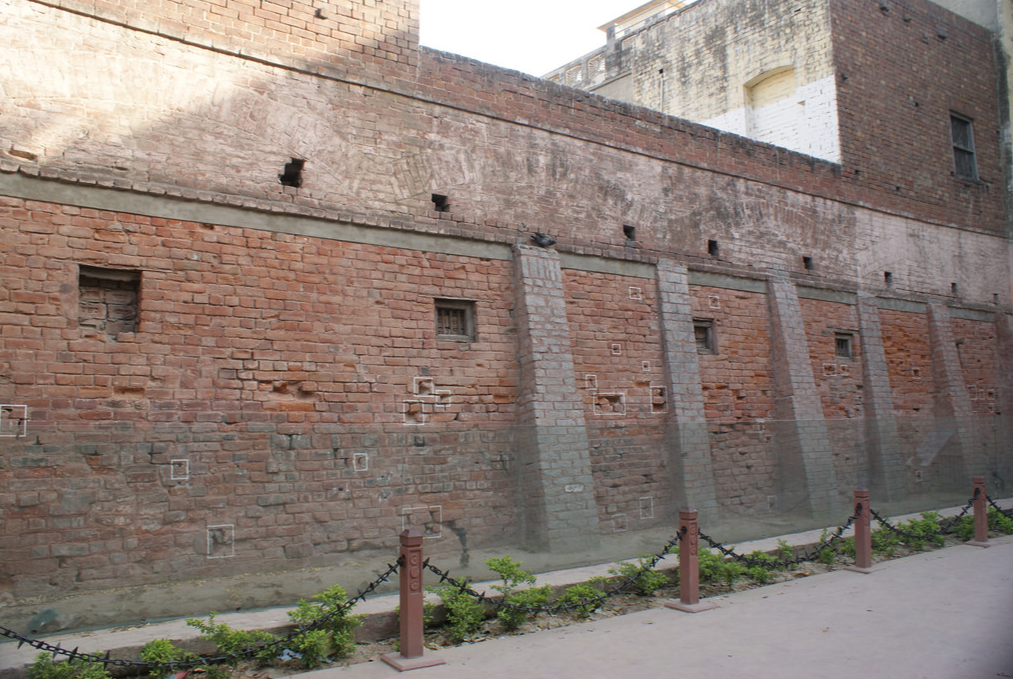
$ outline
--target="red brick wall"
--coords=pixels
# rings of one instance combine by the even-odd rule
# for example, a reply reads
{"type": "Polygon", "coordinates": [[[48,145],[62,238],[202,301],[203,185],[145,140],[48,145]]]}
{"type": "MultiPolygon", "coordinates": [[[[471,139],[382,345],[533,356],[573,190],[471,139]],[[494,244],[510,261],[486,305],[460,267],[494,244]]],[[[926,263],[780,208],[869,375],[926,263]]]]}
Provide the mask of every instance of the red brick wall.
{"type": "Polygon", "coordinates": [[[996,329],[994,323],[954,318],[951,322],[954,338],[958,345],[958,351],[965,384],[971,400],[972,412],[976,415],[991,416],[998,408],[998,391],[997,378],[998,374],[996,329]]]}
{"type": "Polygon", "coordinates": [[[664,427],[667,395],[656,390],[664,385],[664,370],[659,333],[656,286],[651,279],[568,270],[563,273],[567,299],[567,312],[576,383],[583,398],[591,448],[591,460],[600,519],[604,531],[640,528],[665,520],[671,490],[664,459],[664,427]]]}
{"type": "Polygon", "coordinates": [[[934,387],[927,315],[918,313],[880,309],[880,315],[884,349],[893,399],[895,415],[899,418],[932,416],[934,387]]]}
{"type": "Polygon", "coordinates": [[[517,523],[513,493],[513,410],[516,399],[516,345],[510,313],[512,281],[508,262],[415,252],[189,222],[179,222],[2,198],[0,274],[8,282],[0,294],[0,402],[28,404],[31,437],[4,440],[5,460],[0,486],[5,508],[5,563],[18,596],[51,593],[63,587],[96,588],[188,577],[244,571],[250,567],[319,565],[332,553],[391,545],[406,522],[443,535],[432,549],[457,551],[459,530],[475,545],[511,534],[517,523]],[[141,271],[138,331],[111,336],[78,325],[78,264],[141,271]],[[476,299],[476,340],[465,344],[435,339],[433,297],[476,299]],[[206,525],[234,525],[235,559],[227,562],[207,559],[206,525]],[[404,425],[407,408],[413,401],[427,420],[425,428],[404,425]],[[174,480],[173,460],[187,460],[190,478],[174,480]],[[438,520],[416,518],[438,506],[438,520]]]}
{"type": "Polygon", "coordinates": [[[995,55],[989,32],[926,0],[870,2],[862,0],[831,0],[833,48],[838,71],[837,94],[844,183],[867,192],[869,202],[1001,234],[1003,222],[999,198],[1003,192],[1000,152],[995,55]],[[980,182],[955,177],[950,124],[950,111],[972,118],[980,182]]]}
{"type": "Polygon", "coordinates": [[[723,507],[748,509],[767,508],[767,497],[776,494],[776,460],[769,421],[773,412],[773,389],[769,321],[764,294],[728,290],[705,286],[690,286],[694,318],[713,319],[717,354],[699,354],[700,372],[709,431],[718,501],[723,507]]]}
{"type": "Polygon", "coordinates": [[[820,395],[824,418],[829,419],[854,418],[863,416],[862,397],[863,377],[862,373],[861,340],[859,333],[856,308],[852,305],[802,298],[799,303],[804,320],[813,374],[820,395]],[[836,356],[836,337],[838,332],[850,335],[852,357],[846,360],[836,356]]]}

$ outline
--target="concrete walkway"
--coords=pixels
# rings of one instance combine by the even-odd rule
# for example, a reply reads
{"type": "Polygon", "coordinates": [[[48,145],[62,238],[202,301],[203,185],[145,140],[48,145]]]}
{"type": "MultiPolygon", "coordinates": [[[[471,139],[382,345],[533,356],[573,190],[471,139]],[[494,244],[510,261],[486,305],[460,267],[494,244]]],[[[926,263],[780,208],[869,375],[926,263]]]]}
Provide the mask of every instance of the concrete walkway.
{"type": "MultiPolygon", "coordinates": [[[[877,564],[872,574],[838,571],[715,598],[720,608],[692,615],[660,607],[601,621],[520,636],[512,636],[439,651],[445,665],[410,672],[412,679],[619,677],[708,677],[746,679],[897,677],[908,679],[981,679],[1013,676],[1013,535],[993,540],[989,548],[957,546],[877,564]]],[[[323,670],[300,675],[300,679],[391,679],[399,674],[384,663],[377,661],[343,668],[323,670]]]]}

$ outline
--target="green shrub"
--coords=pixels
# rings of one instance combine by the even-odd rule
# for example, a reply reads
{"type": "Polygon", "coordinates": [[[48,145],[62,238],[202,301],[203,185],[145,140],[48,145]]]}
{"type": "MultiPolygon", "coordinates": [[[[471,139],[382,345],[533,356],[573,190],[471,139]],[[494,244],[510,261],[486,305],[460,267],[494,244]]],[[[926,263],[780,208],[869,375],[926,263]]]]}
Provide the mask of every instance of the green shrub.
{"type": "Polygon", "coordinates": [[[104,664],[97,662],[88,662],[78,659],[56,662],[50,653],[41,653],[36,656],[35,663],[30,666],[27,671],[29,679],[109,679],[110,676],[104,664]]]}
{"type": "Polygon", "coordinates": [[[535,587],[536,577],[529,571],[522,569],[522,563],[513,561],[509,556],[486,559],[487,567],[498,574],[503,581],[503,585],[493,585],[493,588],[501,593],[503,602],[510,605],[501,607],[497,612],[497,617],[506,630],[511,631],[517,629],[533,613],[524,609],[541,607],[546,604],[551,593],[551,586],[535,587]],[[528,589],[517,590],[518,585],[530,585],[528,589]]]}
{"type": "Polygon", "coordinates": [[[720,580],[729,585],[733,584],[744,575],[745,569],[739,564],[732,561],[726,561],[722,555],[713,552],[705,547],[698,551],[699,565],[699,577],[701,582],[711,580],[720,580]]]}
{"type": "Polygon", "coordinates": [[[361,617],[350,615],[344,605],[347,599],[347,592],[337,584],[312,597],[316,604],[303,599],[298,602],[296,608],[288,614],[291,621],[300,626],[314,625],[324,618],[331,617],[320,628],[304,634],[292,640],[289,645],[291,649],[301,654],[303,663],[308,668],[316,667],[328,657],[345,658],[354,650],[354,631],[361,623],[361,617]]]}
{"type": "Polygon", "coordinates": [[[583,620],[600,607],[604,601],[603,592],[596,586],[603,578],[593,578],[591,581],[570,586],[556,601],[573,607],[569,610],[578,618],[583,620]]]}
{"type": "Polygon", "coordinates": [[[198,659],[197,654],[187,652],[177,647],[170,641],[166,639],[157,639],[148,642],[142,649],[140,653],[140,659],[145,662],[163,665],[168,665],[172,663],[187,662],[193,661],[198,659]]]}
{"type": "Polygon", "coordinates": [[[223,655],[241,654],[250,649],[256,649],[253,658],[258,664],[265,666],[271,663],[280,651],[276,646],[269,645],[277,639],[273,634],[260,630],[238,630],[234,629],[226,623],[215,623],[216,613],[211,613],[206,621],[194,618],[186,619],[186,624],[197,629],[201,632],[200,637],[214,643],[223,655]]]}
{"type": "MultiPolygon", "coordinates": [[[[442,628],[447,639],[452,643],[460,643],[477,632],[486,615],[485,606],[478,598],[446,582],[426,589],[439,597],[443,605],[445,616],[445,620],[442,628]]],[[[466,587],[470,586],[470,582],[466,579],[461,582],[466,587]]]]}
{"type": "Polygon", "coordinates": [[[625,562],[618,562],[614,568],[609,568],[608,573],[621,576],[624,582],[630,581],[635,589],[640,595],[649,596],[659,589],[670,583],[668,576],[663,573],[649,569],[648,565],[653,557],[649,555],[640,555],[636,564],[625,562]]]}

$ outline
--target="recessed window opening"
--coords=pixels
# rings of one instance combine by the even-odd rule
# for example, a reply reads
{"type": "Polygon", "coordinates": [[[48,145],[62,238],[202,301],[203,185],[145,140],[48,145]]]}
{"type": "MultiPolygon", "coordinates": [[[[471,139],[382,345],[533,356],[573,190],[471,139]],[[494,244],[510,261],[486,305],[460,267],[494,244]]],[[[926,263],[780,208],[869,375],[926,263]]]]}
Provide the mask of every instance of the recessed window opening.
{"type": "Polygon", "coordinates": [[[450,206],[448,198],[446,195],[436,194],[435,193],[431,195],[431,199],[434,205],[434,210],[438,212],[450,212],[450,206]]]}
{"type": "Polygon", "coordinates": [[[624,235],[627,240],[636,240],[636,227],[629,225],[623,225],[623,231],[624,235]]]}
{"type": "Polygon", "coordinates": [[[952,142],[954,157],[954,173],[958,176],[971,179],[978,179],[976,163],[972,124],[970,119],[951,113],[950,117],[952,142]]]}
{"type": "Polygon", "coordinates": [[[708,240],[708,254],[713,257],[719,256],[720,248],[717,240],[708,240]]]}
{"type": "Polygon", "coordinates": [[[813,268],[813,259],[809,256],[803,256],[803,265],[806,271],[811,271],[813,268]]]}
{"type": "Polygon", "coordinates": [[[119,333],[136,333],[137,325],[140,275],[138,271],[109,269],[81,265],[79,269],[78,312],[78,325],[83,335],[91,337],[100,337],[104,335],[107,339],[116,340],[119,333]]]}
{"type": "Polygon", "coordinates": [[[282,185],[289,186],[297,188],[301,186],[302,182],[302,178],[301,173],[305,163],[304,159],[292,158],[291,161],[284,166],[283,174],[279,175],[279,180],[282,185]]]}
{"type": "Polygon", "coordinates": [[[893,276],[892,272],[888,271],[884,271],[884,283],[888,286],[892,285],[893,281],[893,276]]]}
{"type": "Polygon", "coordinates": [[[993,304],[997,305],[1000,303],[999,294],[997,293],[993,293],[993,304]]]}
{"type": "Polygon", "coordinates": [[[713,319],[693,319],[695,344],[696,343],[698,354],[716,354],[713,319]]]}
{"type": "Polygon", "coordinates": [[[436,334],[437,339],[467,342],[475,340],[474,302],[467,300],[435,299],[435,312],[436,334]]]}
{"type": "Polygon", "coordinates": [[[839,358],[844,358],[849,359],[853,357],[852,350],[852,343],[853,335],[850,333],[835,333],[835,356],[839,358]]]}
{"type": "Polygon", "coordinates": [[[951,294],[955,295],[958,294],[958,285],[956,282],[952,282],[951,285],[951,294]]]}

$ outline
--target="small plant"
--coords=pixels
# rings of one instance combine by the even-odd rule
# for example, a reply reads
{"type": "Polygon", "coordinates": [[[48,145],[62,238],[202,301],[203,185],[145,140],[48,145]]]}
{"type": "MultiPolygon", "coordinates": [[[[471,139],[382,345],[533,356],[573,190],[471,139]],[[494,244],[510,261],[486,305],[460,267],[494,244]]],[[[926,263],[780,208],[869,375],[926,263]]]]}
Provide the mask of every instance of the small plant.
{"type": "Polygon", "coordinates": [[[177,647],[170,641],[166,639],[155,639],[147,643],[142,649],[140,653],[140,658],[142,661],[159,665],[170,665],[171,663],[190,662],[198,659],[197,654],[187,652],[177,647]]]}
{"type": "Polygon", "coordinates": [[[775,560],[786,562],[791,562],[794,558],[794,547],[784,540],[779,538],[777,541],[777,551],[775,560]]]}
{"type": "Polygon", "coordinates": [[[1013,534],[1013,519],[999,511],[993,508],[989,508],[988,511],[989,526],[997,532],[1004,534],[1013,534]]]}
{"type": "Polygon", "coordinates": [[[206,621],[192,618],[186,620],[186,624],[199,630],[202,638],[210,641],[216,645],[221,653],[225,655],[240,654],[254,649],[253,657],[262,667],[270,664],[278,653],[279,649],[271,643],[278,639],[270,633],[260,630],[237,630],[225,623],[215,623],[216,613],[211,613],[206,621]]]}
{"type": "Polygon", "coordinates": [[[746,574],[751,578],[758,583],[763,584],[767,583],[776,569],[774,565],[776,558],[759,550],[755,550],[747,556],[753,561],[757,562],[746,568],[746,574]]]}
{"type": "Polygon", "coordinates": [[[822,549],[818,552],[817,556],[820,562],[828,567],[835,563],[837,556],[837,550],[834,544],[826,544],[830,537],[830,534],[826,528],[821,533],[819,545],[823,545],[822,549]]]}
{"type": "Polygon", "coordinates": [[[529,571],[522,569],[522,563],[513,561],[509,556],[486,559],[486,566],[498,574],[503,581],[503,585],[496,585],[492,587],[501,593],[504,605],[497,612],[497,617],[506,630],[511,631],[517,629],[529,616],[531,611],[526,609],[536,609],[546,604],[551,593],[551,586],[534,587],[537,578],[529,571]],[[527,584],[529,588],[517,591],[517,586],[527,584]]]}
{"type": "Polygon", "coordinates": [[[347,592],[338,585],[334,585],[313,597],[317,603],[312,603],[304,599],[299,600],[295,609],[288,614],[291,621],[300,626],[320,625],[319,629],[307,632],[292,640],[291,649],[303,655],[303,664],[309,668],[315,667],[332,655],[338,658],[347,657],[354,648],[354,631],[361,623],[361,617],[350,615],[346,606],[347,592]]]}
{"type": "Polygon", "coordinates": [[[30,666],[27,672],[29,679],[109,679],[110,675],[103,664],[98,662],[89,662],[79,659],[71,659],[66,661],[56,662],[49,653],[41,653],[36,656],[35,663],[30,666]]]}
{"type": "Polygon", "coordinates": [[[640,595],[649,596],[669,583],[669,578],[663,573],[650,569],[648,565],[653,557],[649,555],[640,555],[637,564],[626,562],[620,562],[613,568],[609,568],[609,573],[621,576],[624,582],[631,582],[634,588],[640,595]]]}
{"type": "MultiPolygon", "coordinates": [[[[478,598],[449,583],[449,581],[426,589],[435,594],[442,600],[445,616],[445,621],[443,626],[444,634],[451,643],[459,644],[477,632],[486,615],[485,606],[478,598]]],[[[469,580],[463,580],[462,584],[466,587],[470,586],[469,580]]]]}
{"type": "Polygon", "coordinates": [[[578,619],[585,619],[602,605],[605,598],[603,593],[596,585],[604,580],[597,576],[586,583],[581,583],[568,587],[556,602],[571,606],[570,610],[578,619]]]}
{"type": "Polygon", "coordinates": [[[725,560],[723,556],[715,553],[708,549],[704,548],[698,551],[699,565],[699,576],[701,581],[712,580],[721,580],[730,586],[743,576],[745,570],[741,565],[735,562],[725,560]]]}

